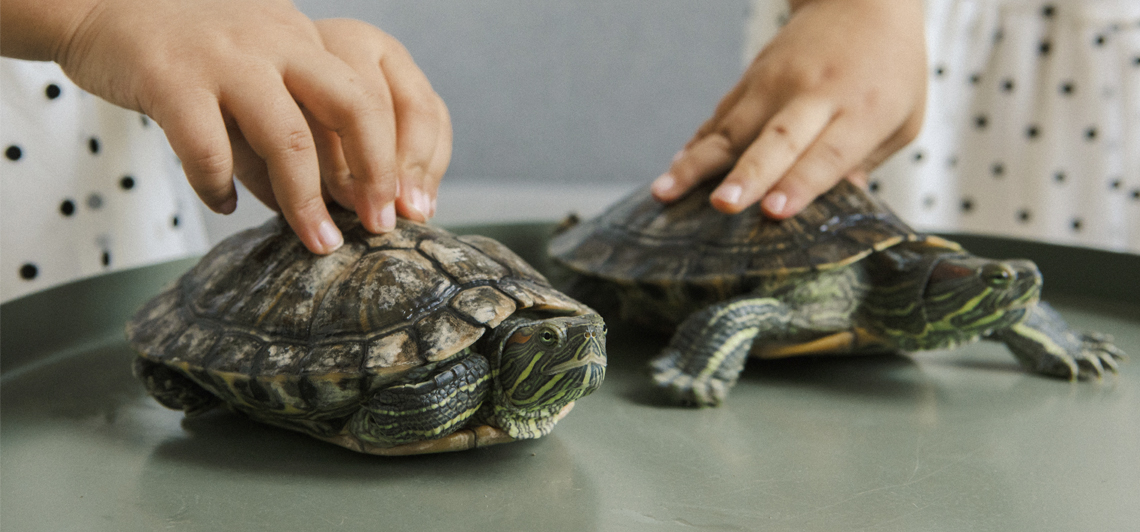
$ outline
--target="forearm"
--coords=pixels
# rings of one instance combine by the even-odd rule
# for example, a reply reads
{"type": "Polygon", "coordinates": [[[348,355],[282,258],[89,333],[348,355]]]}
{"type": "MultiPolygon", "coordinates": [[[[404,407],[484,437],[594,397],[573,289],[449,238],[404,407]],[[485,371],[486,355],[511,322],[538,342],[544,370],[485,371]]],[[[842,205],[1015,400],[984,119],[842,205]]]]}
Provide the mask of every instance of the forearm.
{"type": "Polygon", "coordinates": [[[98,4],[98,0],[0,0],[0,55],[21,59],[49,61],[56,60],[64,53],[71,36],[98,4]]]}

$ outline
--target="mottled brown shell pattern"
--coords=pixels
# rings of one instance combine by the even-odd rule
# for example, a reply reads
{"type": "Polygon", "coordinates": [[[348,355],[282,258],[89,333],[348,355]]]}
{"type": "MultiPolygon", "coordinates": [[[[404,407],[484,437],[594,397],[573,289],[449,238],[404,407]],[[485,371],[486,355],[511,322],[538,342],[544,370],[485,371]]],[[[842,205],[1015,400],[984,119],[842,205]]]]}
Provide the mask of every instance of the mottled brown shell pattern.
{"type": "Polygon", "coordinates": [[[647,187],[619,202],[597,218],[572,227],[553,239],[549,251],[556,260],[578,272],[619,283],[649,283],[663,285],[681,282],[713,285],[729,278],[752,278],[834,268],[845,265],[902,241],[923,239],[877,200],[855,185],[843,180],[794,217],[780,221],[766,218],[756,205],[735,216],[722,213],[710,207],[707,198],[718,182],[711,179],[680,200],[667,205],[653,199],[647,187]]]}
{"type": "Polygon", "coordinates": [[[448,358],[464,349],[517,310],[532,309],[567,315],[586,313],[588,308],[551,288],[544,277],[500,243],[481,236],[456,236],[435,227],[400,219],[396,232],[379,235],[367,233],[353,214],[338,210],[333,217],[345,235],[346,244],[328,257],[308,252],[280,217],[232,237],[218,245],[172,287],[143,307],[127,325],[131,345],[142,357],[180,369],[215,394],[255,409],[266,408],[284,413],[326,408],[331,416],[364,393],[410,369],[448,358]]]}

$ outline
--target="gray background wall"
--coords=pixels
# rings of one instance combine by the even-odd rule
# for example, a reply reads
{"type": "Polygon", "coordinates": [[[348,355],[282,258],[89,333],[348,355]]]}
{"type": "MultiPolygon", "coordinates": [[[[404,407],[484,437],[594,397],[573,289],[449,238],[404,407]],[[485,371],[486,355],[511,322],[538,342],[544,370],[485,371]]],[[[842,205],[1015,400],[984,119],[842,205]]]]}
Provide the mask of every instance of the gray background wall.
{"type": "MultiPolygon", "coordinates": [[[[585,211],[661,174],[677,151],[740,75],[748,0],[577,0],[552,2],[497,0],[469,1],[441,0],[296,0],[297,7],[312,18],[353,17],[375,24],[403,42],[449,107],[454,125],[454,158],[441,190],[438,221],[444,224],[560,217],[567,210],[585,211]]],[[[209,217],[213,237],[267,215],[248,195],[239,214],[230,218],[209,217]]]]}
{"type": "Polygon", "coordinates": [[[299,0],[297,6],[313,18],[356,17],[380,27],[403,42],[451,109],[455,131],[454,154],[449,179],[490,179],[512,181],[594,181],[615,179],[643,181],[659,175],[671,157],[739,76],[747,1],[609,0],[546,1],[362,0],[335,1],[299,0]]]}

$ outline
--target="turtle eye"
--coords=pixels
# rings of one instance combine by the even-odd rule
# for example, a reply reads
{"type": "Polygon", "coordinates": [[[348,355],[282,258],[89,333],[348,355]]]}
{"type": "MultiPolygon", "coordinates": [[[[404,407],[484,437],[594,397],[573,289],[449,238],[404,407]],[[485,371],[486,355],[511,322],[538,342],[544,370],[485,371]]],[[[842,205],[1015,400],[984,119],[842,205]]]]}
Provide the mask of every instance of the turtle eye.
{"type": "Polygon", "coordinates": [[[545,329],[540,333],[540,338],[543,343],[547,345],[555,345],[558,340],[558,335],[553,331],[549,329],[545,329]]]}
{"type": "Polygon", "coordinates": [[[1010,268],[1003,264],[988,264],[982,267],[980,274],[985,283],[990,286],[996,288],[1006,286],[1016,277],[1016,273],[1010,268]]]}

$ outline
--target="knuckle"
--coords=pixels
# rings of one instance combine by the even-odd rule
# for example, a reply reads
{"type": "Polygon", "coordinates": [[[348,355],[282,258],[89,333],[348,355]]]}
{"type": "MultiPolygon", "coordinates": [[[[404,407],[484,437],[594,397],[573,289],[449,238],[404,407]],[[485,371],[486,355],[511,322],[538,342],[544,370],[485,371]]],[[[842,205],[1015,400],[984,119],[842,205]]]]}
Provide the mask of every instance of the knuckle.
{"type": "Polygon", "coordinates": [[[838,168],[843,167],[846,159],[844,151],[833,142],[822,138],[818,143],[818,150],[816,150],[816,155],[821,162],[831,168],[838,168]]]}
{"type": "Polygon", "coordinates": [[[727,124],[720,124],[707,138],[707,140],[713,148],[724,153],[733,154],[738,154],[739,136],[731,125],[727,124]]]}
{"type": "Polygon", "coordinates": [[[762,168],[758,161],[750,157],[746,157],[738,160],[732,171],[734,180],[738,181],[753,180],[758,178],[761,174],[762,168]]]}
{"type": "Polygon", "coordinates": [[[279,152],[283,155],[289,157],[310,153],[315,149],[315,142],[310,132],[304,129],[293,129],[284,136],[278,146],[279,152]]]}
{"type": "Polygon", "coordinates": [[[804,150],[805,146],[799,142],[791,132],[788,125],[781,122],[769,124],[768,129],[768,134],[772,136],[775,142],[786,151],[794,154],[798,154],[804,150]]]}
{"type": "Polygon", "coordinates": [[[215,151],[203,150],[182,161],[183,167],[192,180],[204,184],[231,177],[233,172],[233,163],[230,154],[223,151],[215,151]]]}
{"type": "Polygon", "coordinates": [[[285,205],[282,205],[283,210],[292,214],[293,218],[297,220],[314,220],[322,216],[325,208],[324,199],[319,193],[315,195],[297,198],[285,205]]]}

